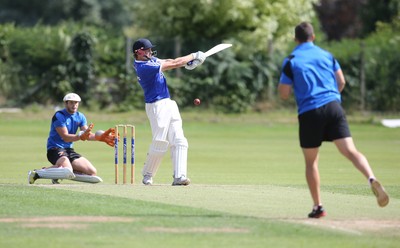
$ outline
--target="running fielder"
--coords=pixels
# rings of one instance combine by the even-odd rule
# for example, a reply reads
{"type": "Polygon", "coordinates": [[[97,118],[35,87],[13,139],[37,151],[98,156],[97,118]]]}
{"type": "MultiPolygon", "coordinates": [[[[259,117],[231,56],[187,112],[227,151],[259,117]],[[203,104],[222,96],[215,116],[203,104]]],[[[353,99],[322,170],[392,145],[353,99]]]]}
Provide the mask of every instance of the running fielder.
{"type": "Polygon", "coordinates": [[[339,152],[343,155],[367,178],[372,190],[376,197],[379,206],[384,207],[389,203],[389,197],[384,188],[376,178],[367,158],[357,150],[351,135],[345,112],[341,105],[341,93],[346,84],[344,76],[339,63],[332,55],[314,44],[315,36],[312,24],[307,22],[303,22],[295,27],[295,40],[297,45],[289,57],[284,60],[278,88],[280,96],[284,100],[288,99],[293,89],[298,108],[299,137],[305,163],[306,178],[313,203],[312,211],[308,214],[308,218],[319,218],[327,215],[321,201],[319,166],[319,150],[323,141],[334,142],[339,152]]]}
{"type": "Polygon", "coordinates": [[[190,181],[187,175],[187,162],[188,142],[184,135],[181,116],[176,102],[172,100],[171,101],[166,79],[163,73],[165,71],[185,66],[186,69],[191,70],[203,63],[207,56],[201,51],[173,59],[161,59],[153,57],[152,44],[148,39],[141,38],[135,41],[132,48],[135,59],[134,66],[137,75],[138,81],[144,92],[146,112],[152,129],[152,142],[149,148],[148,155],[142,172],[143,176],[143,184],[147,185],[151,185],[165,153],[170,149],[171,156],[173,167],[173,186],[182,185],[189,185],[190,181]]]}

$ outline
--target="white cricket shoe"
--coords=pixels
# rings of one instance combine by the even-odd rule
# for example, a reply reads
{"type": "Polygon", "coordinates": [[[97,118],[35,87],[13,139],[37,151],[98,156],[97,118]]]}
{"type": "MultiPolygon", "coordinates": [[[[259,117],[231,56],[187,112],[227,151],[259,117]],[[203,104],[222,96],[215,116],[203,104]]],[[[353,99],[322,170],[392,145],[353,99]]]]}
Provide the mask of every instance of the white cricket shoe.
{"type": "Polygon", "coordinates": [[[183,176],[179,178],[174,178],[174,182],[173,180],[172,186],[186,186],[190,184],[190,179],[185,177],[186,176],[183,176]]]}
{"type": "Polygon", "coordinates": [[[153,183],[153,181],[152,176],[148,175],[144,175],[143,178],[142,183],[145,185],[152,185],[153,183]]]}
{"type": "Polygon", "coordinates": [[[389,202],[389,197],[384,188],[376,179],[371,182],[371,188],[377,199],[378,205],[381,207],[385,207],[389,202]]]}
{"type": "Polygon", "coordinates": [[[39,178],[35,170],[31,171],[29,171],[28,174],[28,183],[30,184],[34,184],[34,182],[35,182],[37,178],[39,178]]]}

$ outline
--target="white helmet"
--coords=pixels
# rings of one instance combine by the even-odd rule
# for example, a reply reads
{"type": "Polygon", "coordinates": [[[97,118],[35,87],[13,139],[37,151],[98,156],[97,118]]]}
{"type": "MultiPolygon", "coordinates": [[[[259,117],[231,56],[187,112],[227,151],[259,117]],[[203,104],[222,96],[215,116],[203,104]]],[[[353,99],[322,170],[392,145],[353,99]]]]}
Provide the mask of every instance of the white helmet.
{"type": "Polygon", "coordinates": [[[80,102],[81,100],[80,96],[78,94],[74,93],[69,93],[65,95],[63,99],[64,102],[69,101],[75,101],[80,102]]]}

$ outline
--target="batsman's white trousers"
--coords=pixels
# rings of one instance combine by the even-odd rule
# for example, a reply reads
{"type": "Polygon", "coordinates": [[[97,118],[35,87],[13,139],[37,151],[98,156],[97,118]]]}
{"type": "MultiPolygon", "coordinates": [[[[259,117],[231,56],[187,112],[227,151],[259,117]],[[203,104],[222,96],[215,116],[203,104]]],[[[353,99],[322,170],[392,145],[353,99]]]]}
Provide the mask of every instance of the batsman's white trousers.
{"type": "MultiPolygon", "coordinates": [[[[176,102],[170,99],[163,99],[153,103],[146,103],[146,112],[151,126],[153,143],[160,143],[156,141],[168,141],[169,143],[174,173],[174,178],[179,178],[183,176],[187,177],[187,160],[188,142],[184,135],[182,124],[182,119],[176,102]]],[[[152,146],[151,144],[145,165],[143,169],[143,175],[155,176],[158,168],[161,162],[161,157],[159,153],[154,154],[152,150],[152,146]]]]}

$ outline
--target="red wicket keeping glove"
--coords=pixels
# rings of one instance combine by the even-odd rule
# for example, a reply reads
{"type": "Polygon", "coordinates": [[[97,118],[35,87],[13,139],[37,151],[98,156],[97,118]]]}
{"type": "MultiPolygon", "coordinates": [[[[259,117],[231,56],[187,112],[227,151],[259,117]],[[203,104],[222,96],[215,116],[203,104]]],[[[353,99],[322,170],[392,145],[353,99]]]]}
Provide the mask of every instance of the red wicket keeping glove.
{"type": "MultiPolygon", "coordinates": [[[[104,142],[108,145],[112,147],[114,147],[115,143],[115,129],[113,128],[109,128],[109,129],[102,134],[103,135],[97,136],[96,135],[96,140],[104,142]]],[[[119,134],[118,136],[118,141],[119,139],[119,134]]]]}
{"type": "Polygon", "coordinates": [[[92,122],[85,131],[80,131],[78,135],[79,135],[80,139],[80,140],[84,141],[88,140],[91,133],[92,128],[93,130],[94,125],[92,122]]]}

